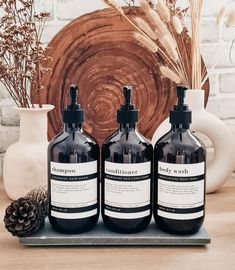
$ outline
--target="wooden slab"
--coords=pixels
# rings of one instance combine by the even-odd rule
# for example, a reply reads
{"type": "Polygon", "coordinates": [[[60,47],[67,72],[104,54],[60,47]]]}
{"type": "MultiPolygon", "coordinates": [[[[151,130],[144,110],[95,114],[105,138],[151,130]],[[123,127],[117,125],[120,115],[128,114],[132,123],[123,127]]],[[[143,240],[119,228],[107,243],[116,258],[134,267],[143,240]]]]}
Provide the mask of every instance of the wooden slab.
{"type": "Polygon", "coordinates": [[[94,229],[89,232],[81,234],[71,235],[58,233],[52,230],[48,220],[46,220],[45,227],[36,233],[31,236],[19,238],[20,243],[24,245],[31,246],[157,246],[161,245],[168,246],[197,246],[209,244],[211,240],[205,228],[203,226],[196,234],[192,235],[183,236],[171,235],[163,232],[158,229],[153,221],[148,228],[144,231],[139,233],[133,234],[120,234],[112,232],[107,230],[100,220],[97,225],[94,229]]]}
{"type": "MultiPolygon", "coordinates": [[[[170,110],[176,101],[176,97],[175,84],[169,80],[162,77],[158,67],[160,60],[159,56],[155,56],[137,43],[133,36],[133,27],[111,9],[103,9],[80,17],[72,21],[59,32],[49,44],[50,54],[53,60],[50,64],[52,70],[51,74],[44,76],[43,81],[45,88],[43,95],[43,103],[47,103],[55,105],[55,110],[49,113],[49,138],[51,138],[61,130],[62,126],[61,112],[68,101],[68,91],[70,84],[75,83],[79,85],[80,91],[79,98],[82,105],[86,112],[86,119],[85,128],[101,145],[108,136],[117,129],[116,116],[116,111],[120,106],[123,101],[122,86],[128,83],[134,86],[133,100],[140,112],[139,125],[140,132],[150,139],[157,128],[165,118],[167,118],[170,110]]],[[[125,12],[130,18],[136,15],[145,16],[137,7],[134,11],[124,7],[125,12]]],[[[209,93],[209,82],[205,85],[206,101],[209,93]]],[[[185,33],[185,42],[190,46],[190,38],[185,33]]],[[[185,53],[190,54],[190,48],[185,53]]]]}

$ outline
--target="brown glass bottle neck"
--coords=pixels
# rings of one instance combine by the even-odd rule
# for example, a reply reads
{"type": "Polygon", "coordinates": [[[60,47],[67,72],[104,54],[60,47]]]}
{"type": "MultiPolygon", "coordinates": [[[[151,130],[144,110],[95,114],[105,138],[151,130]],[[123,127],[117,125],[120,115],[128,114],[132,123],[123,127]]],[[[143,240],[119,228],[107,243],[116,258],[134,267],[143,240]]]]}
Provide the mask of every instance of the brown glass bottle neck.
{"type": "Polygon", "coordinates": [[[73,132],[80,131],[84,130],[82,128],[82,123],[65,123],[64,126],[64,130],[67,132],[73,132]]]}
{"type": "Polygon", "coordinates": [[[125,124],[121,123],[120,126],[120,131],[125,131],[123,130],[131,131],[132,129],[132,131],[136,130],[136,123],[127,123],[125,124]]]}
{"type": "Polygon", "coordinates": [[[174,130],[182,130],[180,131],[185,130],[185,131],[189,130],[190,126],[189,124],[172,124],[172,125],[171,129],[174,130]]]}

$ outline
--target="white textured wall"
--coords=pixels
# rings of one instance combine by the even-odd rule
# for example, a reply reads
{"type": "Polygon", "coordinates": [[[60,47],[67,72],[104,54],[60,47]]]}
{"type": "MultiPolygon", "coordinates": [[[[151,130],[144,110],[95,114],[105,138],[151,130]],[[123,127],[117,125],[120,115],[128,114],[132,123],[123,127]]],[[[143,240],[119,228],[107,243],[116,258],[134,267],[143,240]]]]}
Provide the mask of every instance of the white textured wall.
{"type": "MultiPolygon", "coordinates": [[[[235,133],[235,47],[232,54],[234,63],[229,62],[229,48],[227,47],[222,60],[214,71],[210,69],[220,52],[225,46],[228,40],[235,36],[235,28],[225,32],[223,37],[220,37],[215,22],[215,17],[221,6],[232,1],[224,0],[204,0],[202,31],[202,44],[203,54],[207,64],[210,73],[211,91],[210,97],[207,109],[214,114],[221,118],[231,129],[235,133]]],[[[101,0],[35,0],[37,3],[37,8],[43,11],[45,10],[51,12],[52,16],[45,29],[43,40],[46,45],[58,31],[71,20],[85,13],[105,7],[101,0]]],[[[12,102],[5,90],[0,84],[0,175],[2,172],[2,165],[5,149],[11,144],[17,140],[19,131],[19,116],[12,109],[12,102]]],[[[184,4],[185,0],[179,0],[180,3],[184,4]]],[[[120,4],[124,2],[124,0],[119,0],[120,4]]]]}

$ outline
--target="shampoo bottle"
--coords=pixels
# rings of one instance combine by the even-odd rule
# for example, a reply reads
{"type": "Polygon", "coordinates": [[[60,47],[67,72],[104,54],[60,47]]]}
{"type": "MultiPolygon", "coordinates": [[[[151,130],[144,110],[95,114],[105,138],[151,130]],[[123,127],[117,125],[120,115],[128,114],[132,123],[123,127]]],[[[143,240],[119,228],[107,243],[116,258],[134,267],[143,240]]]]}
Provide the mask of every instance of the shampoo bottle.
{"type": "Polygon", "coordinates": [[[82,127],[84,120],[84,112],[81,108],[80,104],[77,103],[78,89],[76,85],[72,85],[70,89],[71,103],[63,112],[64,130],[50,142],[48,150],[48,180],[49,202],[49,219],[52,226],[56,231],[67,233],[79,233],[90,230],[96,225],[99,214],[99,147],[95,140],[85,133],[82,127]]]}
{"type": "Polygon", "coordinates": [[[160,229],[170,233],[181,234],[189,234],[197,232],[200,228],[203,222],[205,213],[205,148],[201,141],[194,136],[190,130],[191,116],[191,112],[188,108],[188,106],[184,104],[184,100],[186,88],[179,86],[177,88],[178,103],[170,113],[170,122],[172,126],[171,130],[156,143],[154,150],[154,168],[155,172],[154,181],[154,216],[156,223],[160,229]]]}
{"type": "Polygon", "coordinates": [[[109,230],[121,233],[134,233],[145,229],[148,225],[150,221],[152,212],[151,207],[152,177],[152,166],[153,150],[152,146],[147,139],[138,132],[136,125],[138,121],[138,113],[131,101],[131,86],[123,87],[125,102],[117,112],[117,121],[120,125],[118,130],[103,144],[102,151],[102,215],[104,223],[109,230]]]}

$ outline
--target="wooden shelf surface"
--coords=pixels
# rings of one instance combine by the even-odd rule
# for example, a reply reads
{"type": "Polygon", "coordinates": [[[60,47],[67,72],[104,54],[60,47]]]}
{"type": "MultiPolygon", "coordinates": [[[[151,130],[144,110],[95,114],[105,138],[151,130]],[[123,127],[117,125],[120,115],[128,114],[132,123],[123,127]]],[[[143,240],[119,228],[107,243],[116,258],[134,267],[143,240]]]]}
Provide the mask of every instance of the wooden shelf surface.
{"type": "Polygon", "coordinates": [[[125,269],[132,270],[179,270],[206,270],[210,269],[217,270],[235,270],[235,179],[233,176],[219,191],[213,194],[207,195],[207,208],[205,226],[211,237],[211,244],[203,247],[180,247],[176,246],[144,247],[44,247],[30,247],[22,246],[17,239],[13,237],[5,230],[3,221],[4,211],[10,201],[4,191],[2,181],[0,181],[0,270],[17,269],[42,270],[46,269],[77,270],[102,270],[106,269],[117,270],[121,270],[125,269]]]}

